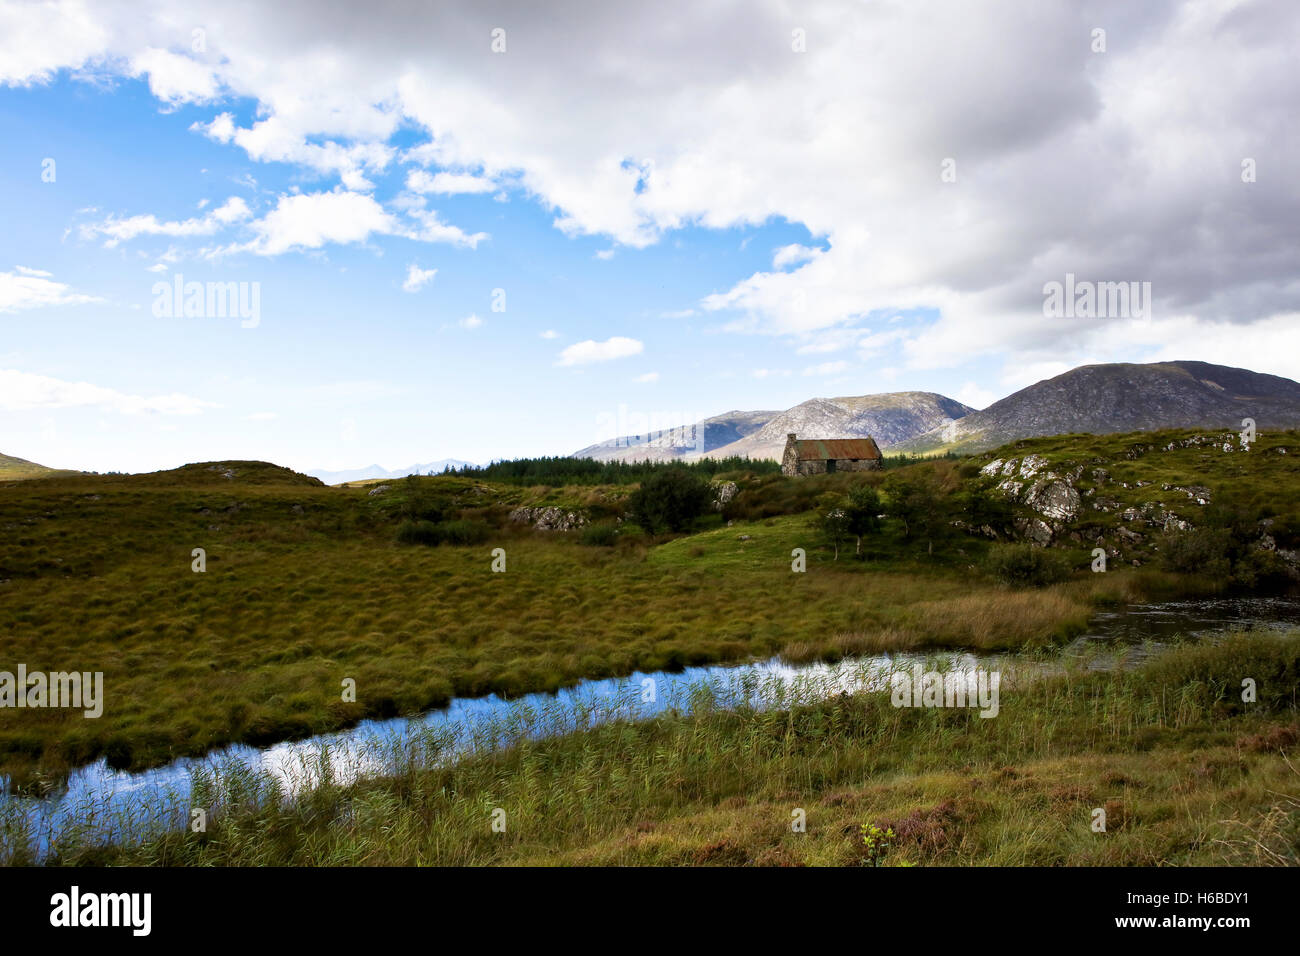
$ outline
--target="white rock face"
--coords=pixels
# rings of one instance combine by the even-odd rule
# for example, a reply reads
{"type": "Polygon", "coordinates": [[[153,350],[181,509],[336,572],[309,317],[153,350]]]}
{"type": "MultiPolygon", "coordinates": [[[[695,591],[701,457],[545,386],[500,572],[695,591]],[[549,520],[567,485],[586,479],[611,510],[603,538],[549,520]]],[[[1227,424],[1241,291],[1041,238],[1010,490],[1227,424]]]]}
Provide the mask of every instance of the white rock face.
{"type": "Polygon", "coordinates": [[[1058,521],[1071,521],[1077,516],[1081,502],[1078,491],[1068,483],[1058,479],[1044,478],[1034,483],[1025,497],[1025,503],[1032,507],[1046,518],[1058,521]]]}
{"type": "Polygon", "coordinates": [[[535,529],[543,531],[552,530],[567,531],[580,528],[586,524],[586,517],[576,512],[568,511],[552,506],[547,507],[524,507],[515,509],[508,514],[510,521],[520,523],[531,523],[535,529]]]}
{"type": "Polygon", "coordinates": [[[724,481],[722,482],[715,482],[711,485],[714,495],[712,506],[715,511],[721,511],[729,501],[733,499],[737,493],[738,489],[737,484],[733,481],[724,481]]]}
{"type": "Polygon", "coordinates": [[[1020,476],[1023,478],[1033,478],[1048,462],[1040,456],[1031,454],[1025,457],[1020,466],[1020,476]]]}

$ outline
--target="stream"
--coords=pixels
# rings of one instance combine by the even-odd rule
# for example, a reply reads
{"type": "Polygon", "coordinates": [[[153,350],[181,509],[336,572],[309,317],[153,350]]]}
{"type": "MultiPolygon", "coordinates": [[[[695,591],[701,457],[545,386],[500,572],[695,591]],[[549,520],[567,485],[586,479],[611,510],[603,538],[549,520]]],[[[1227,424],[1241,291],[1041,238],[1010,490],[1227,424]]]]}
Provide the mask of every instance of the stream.
{"type": "MultiPolygon", "coordinates": [[[[777,659],[634,674],[625,678],[582,681],[555,694],[538,693],[507,701],[499,697],[454,698],[448,706],[414,717],[364,721],[349,729],[260,748],[233,744],[198,758],[185,758],[139,773],[112,770],[103,759],[74,770],[62,785],[45,796],[12,795],[7,778],[0,778],[0,863],[12,858],[15,845],[26,844],[39,859],[69,840],[82,844],[140,840],[190,825],[193,796],[214,794],[240,780],[273,779],[287,798],[316,786],[326,774],[338,784],[393,772],[416,759],[431,766],[521,741],[568,733],[616,720],[644,720],[668,710],[684,713],[703,707],[785,708],[845,692],[888,690],[889,674],[921,663],[929,669],[988,670],[1048,666],[1010,654],[985,657],[967,653],[885,654],[795,666],[777,659]]],[[[1052,667],[1074,660],[1091,669],[1133,665],[1176,641],[1208,639],[1245,629],[1290,629],[1300,627],[1300,599],[1249,598],[1184,601],[1115,607],[1095,613],[1087,632],[1064,647],[1052,667]]]]}

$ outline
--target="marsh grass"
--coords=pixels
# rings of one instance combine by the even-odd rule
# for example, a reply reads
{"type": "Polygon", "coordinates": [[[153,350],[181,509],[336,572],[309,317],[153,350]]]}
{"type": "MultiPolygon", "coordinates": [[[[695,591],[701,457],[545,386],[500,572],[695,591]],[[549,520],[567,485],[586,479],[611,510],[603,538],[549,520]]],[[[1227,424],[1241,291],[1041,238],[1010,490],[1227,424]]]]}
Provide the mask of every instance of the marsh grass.
{"type": "MultiPolygon", "coordinates": [[[[1300,634],[1235,636],[1213,646],[1182,646],[1139,668],[1098,671],[1082,662],[1055,672],[1018,668],[1003,689],[1000,716],[985,720],[968,710],[894,708],[885,693],[817,693],[822,699],[801,698],[790,682],[694,688],[690,714],[670,710],[648,721],[613,713],[525,711],[480,729],[454,761],[443,760],[457,745],[449,737],[397,750],[389,774],[360,781],[325,772],[307,794],[289,800],[274,776],[235,776],[230,798],[205,834],[171,833],[124,847],[63,840],[54,861],[62,864],[202,865],[764,864],[858,865],[862,860],[861,827],[866,824],[896,831],[883,864],[1140,865],[1295,862],[1297,843],[1296,775],[1285,754],[1300,737],[1294,676],[1300,656],[1300,634]],[[1239,708],[1234,678],[1254,674],[1263,693],[1253,709],[1239,708]],[[1091,810],[1107,807],[1108,832],[1090,832],[1091,810]],[[791,810],[807,811],[807,833],[791,831],[791,810]],[[506,832],[494,834],[489,823],[497,807],[506,811],[506,832]]],[[[224,784],[205,779],[202,799],[224,784]]]]}
{"type": "MultiPolygon", "coordinates": [[[[5,662],[38,670],[103,671],[106,712],[93,722],[65,710],[25,710],[0,723],[0,774],[32,788],[104,756],[114,768],[138,770],[238,742],[263,745],[439,707],[453,698],[554,690],[590,678],[782,655],[793,661],[834,660],[854,653],[951,648],[995,650],[1049,646],[1077,634],[1095,605],[1218,591],[1222,582],[1143,567],[1095,575],[1078,569],[1068,581],[1033,590],[1008,589],[980,570],[988,542],[956,533],[931,555],[889,523],[863,543],[867,560],[832,560],[809,511],[821,497],[885,476],[837,474],[794,480],[752,470],[729,473],[741,488],[726,516],[711,515],[702,533],[655,538],[624,522],[610,541],[609,526],[634,486],[565,485],[556,469],[501,484],[462,474],[354,488],[335,488],[264,462],[221,462],[150,475],[43,478],[0,485],[0,624],[5,662]],[[507,519],[512,508],[543,503],[584,510],[595,520],[584,536],[534,531],[507,519]],[[406,534],[440,543],[435,548],[398,542],[401,523],[433,508],[442,518],[406,534]],[[507,549],[509,573],[490,573],[491,548],[507,549]],[[791,573],[791,550],[806,549],[808,573],[791,573]],[[207,573],[191,573],[191,550],[207,549],[207,573]],[[356,680],[357,702],[342,700],[341,683],[356,680]]],[[[1296,448],[1296,433],[1263,434],[1249,455],[1194,448],[1124,457],[1134,446],[1179,438],[1182,432],[1137,436],[1073,436],[1016,443],[997,454],[1044,454],[1053,468],[1094,456],[1110,464],[1114,480],[1096,490],[1129,504],[1152,498],[1187,510],[1185,493],[1160,490],[1160,481],[1232,486],[1245,501],[1273,511],[1278,546],[1289,543],[1297,525],[1296,448]],[[1116,490],[1120,478],[1146,487],[1116,490]]],[[[937,486],[951,493],[979,472],[972,461],[936,460],[903,466],[931,471],[937,486]]],[[[1079,524],[1087,535],[1103,529],[1094,514],[1079,524]]]]}

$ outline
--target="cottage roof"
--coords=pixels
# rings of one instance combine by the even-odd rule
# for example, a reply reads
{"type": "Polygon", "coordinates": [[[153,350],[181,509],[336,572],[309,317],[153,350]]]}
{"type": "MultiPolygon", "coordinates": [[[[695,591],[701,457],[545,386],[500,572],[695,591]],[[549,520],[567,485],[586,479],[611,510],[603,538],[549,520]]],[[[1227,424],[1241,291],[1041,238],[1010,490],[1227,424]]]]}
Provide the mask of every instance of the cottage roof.
{"type": "Polygon", "coordinates": [[[856,439],[815,439],[795,440],[797,460],[873,460],[881,458],[881,453],[874,440],[868,437],[856,439]]]}

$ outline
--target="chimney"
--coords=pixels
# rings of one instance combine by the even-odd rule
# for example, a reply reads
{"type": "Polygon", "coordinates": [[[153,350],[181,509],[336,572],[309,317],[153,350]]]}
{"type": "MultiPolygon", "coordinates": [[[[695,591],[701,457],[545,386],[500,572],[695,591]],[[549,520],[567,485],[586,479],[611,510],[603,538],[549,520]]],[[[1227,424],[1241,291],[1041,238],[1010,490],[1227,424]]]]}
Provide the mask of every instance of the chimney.
{"type": "Polygon", "coordinates": [[[796,433],[787,433],[787,441],[792,441],[796,440],[796,433]]]}

